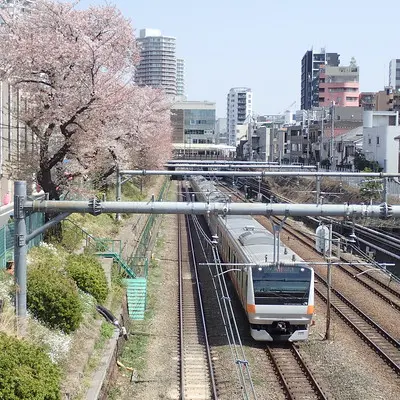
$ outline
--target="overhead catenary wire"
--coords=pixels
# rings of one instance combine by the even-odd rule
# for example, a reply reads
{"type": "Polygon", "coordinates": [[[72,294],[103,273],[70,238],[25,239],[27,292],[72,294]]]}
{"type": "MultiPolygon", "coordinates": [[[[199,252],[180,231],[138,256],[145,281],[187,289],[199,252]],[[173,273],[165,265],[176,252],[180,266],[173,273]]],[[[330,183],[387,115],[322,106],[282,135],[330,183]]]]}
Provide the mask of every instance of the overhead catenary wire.
{"type": "Polygon", "coordinates": [[[215,275],[209,266],[209,273],[212,281],[223,323],[231,354],[235,364],[242,393],[244,399],[256,399],[256,395],[254,385],[251,376],[250,367],[246,358],[239,331],[230,298],[225,276],[218,252],[214,242],[206,233],[200,223],[197,216],[193,215],[192,218],[197,236],[206,260],[210,262],[203,244],[204,241],[208,246],[211,246],[213,260],[211,265],[215,266],[215,275]]]}

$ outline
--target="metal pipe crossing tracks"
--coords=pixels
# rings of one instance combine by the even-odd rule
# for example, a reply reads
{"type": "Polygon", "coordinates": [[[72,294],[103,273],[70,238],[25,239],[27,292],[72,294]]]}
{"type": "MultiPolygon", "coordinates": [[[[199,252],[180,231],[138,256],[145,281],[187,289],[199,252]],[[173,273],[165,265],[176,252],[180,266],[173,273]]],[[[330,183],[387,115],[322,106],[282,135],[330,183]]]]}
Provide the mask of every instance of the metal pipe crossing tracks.
{"type": "Polygon", "coordinates": [[[318,177],[316,176],[325,177],[362,177],[389,178],[400,177],[400,173],[388,173],[366,172],[328,172],[306,171],[193,171],[189,170],[183,171],[153,170],[123,170],[119,172],[122,175],[141,176],[150,175],[161,175],[180,176],[201,175],[205,175],[209,177],[216,176],[248,176],[246,177],[265,176],[305,176],[318,177]]]}
{"type": "Polygon", "coordinates": [[[36,211],[45,212],[54,211],[88,213],[95,215],[103,213],[119,213],[158,214],[203,214],[238,215],[265,215],[270,216],[274,215],[289,216],[340,216],[382,218],[400,217],[400,205],[389,205],[385,203],[380,205],[334,204],[307,204],[251,203],[211,202],[207,203],[199,202],[169,202],[161,201],[139,202],[115,202],[109,201],[103,202],[90,200],[86,201],[66,201],[44,200],[42,201],[26,201],[24,207],[25,211],[36,211]]]}

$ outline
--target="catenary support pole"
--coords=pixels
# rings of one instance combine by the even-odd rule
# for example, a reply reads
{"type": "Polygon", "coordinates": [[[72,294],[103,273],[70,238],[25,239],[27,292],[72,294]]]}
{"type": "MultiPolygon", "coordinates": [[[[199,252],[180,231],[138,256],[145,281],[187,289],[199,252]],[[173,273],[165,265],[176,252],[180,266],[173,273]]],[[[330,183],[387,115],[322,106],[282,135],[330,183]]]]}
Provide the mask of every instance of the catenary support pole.
{"type": "Polygon", "coordinates": [[[385,204],[388,200],[388,178],[384,177],[386,178],[383,178],[383,202],[385,202],[385,204]]]}
{"type": "MultiPolygon", "coordinates": [[[[121,178],[122,178],[121,173],[118,167],[117,168],[116,173],[117,177],[116,182],[116,201],[118,202],[122,201],[121,200],[122,185],[121,178]]],[[[121,218],[119,213],[116,213],[116,219],[118,222],[121,218]]]]}
{"type": "Polygon", "coordinates": [[[27,299],[26,257],[27,255],[26,230],[26,214],[24,208],[27,195],[26,181],[16,181],[14,184],[14,223],[15,227],[14,234],[14,252],[15,272],[16,294],[16,310],[19,335],[24,336],[26,332],[27,299]]]}
{"type": "Polygon", "coordinates": [[[329,227],[328,251],[327,276],[327,299],[326,322],[326,329],[325,338],[326,340],[330,340],[331,336],[330,323],[331,325],[331,295],[332,273],[331,269],[332,257],[332,224],[330,224],[329,227]]]}
{"type": "MultiPolygon", "coordinates": [[[[320,202],[321,183],[321,178],[318,174],[316,177],[316,204],[319,204],[320,202]]],[[[317,163],[317,172],[318,172],[320,168],[320,164],[318,161],[317,163]]]]}

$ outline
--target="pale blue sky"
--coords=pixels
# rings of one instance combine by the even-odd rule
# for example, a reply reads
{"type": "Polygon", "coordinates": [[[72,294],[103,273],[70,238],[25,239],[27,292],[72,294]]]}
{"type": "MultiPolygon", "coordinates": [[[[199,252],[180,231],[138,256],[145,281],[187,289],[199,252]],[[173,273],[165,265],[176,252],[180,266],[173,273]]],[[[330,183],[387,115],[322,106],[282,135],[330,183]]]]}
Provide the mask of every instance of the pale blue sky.
{"type": "MultiPolygon", "coordinates": [[[[348,65],[353,55],[360,67],[360,91],[378,91],[388,82],[388,66],[391,58],[400,58],[400,37],[396,19],[400,14],[400,1],[344,0],[326,1],[318,0],[197,0],[110,0],[132,21],[137,33],[142,27],[160,29],[164,35],[177,37],[177,56],[185,59],[186,92],[189,100],[208,100],[217,102],[217,116],[224,117],[226,113],[226,95],[231,87],[246,86],[252,88],[254,95],[254,111],[259,114],[278,113],[285,110],[295,100],[300,108],[300,78],[301,58],[308,49],[325,47],[327,52],[339,52],[342,65],[348,65]]],[[[82,0],[80,7],[85,7],[90,4],[106,4],[101,0],[82,0]]]]}

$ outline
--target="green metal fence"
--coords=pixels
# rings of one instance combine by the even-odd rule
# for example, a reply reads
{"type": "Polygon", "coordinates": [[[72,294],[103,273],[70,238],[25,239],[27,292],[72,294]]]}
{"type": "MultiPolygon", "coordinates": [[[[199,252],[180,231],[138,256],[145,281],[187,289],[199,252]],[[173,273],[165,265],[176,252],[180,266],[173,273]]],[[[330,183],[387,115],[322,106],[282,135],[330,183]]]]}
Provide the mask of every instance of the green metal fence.
{"type": "MultiPolygon", "coordinates": [[[[152,232],[157,215],[152,213],[148,218],[145,226],[142,231],[137,249],[131,255],[128,260],[128,264],[137,276],[147,277],[148,267],[148,260],[146,254],[149,248],[150,240],[153,232],[152,232]]],[[[168,186],[169,186],[170,180],[166,179],[163,184],[158,195],[157,200],[161,201],[168,186]]]]}
{"type": "Polygon", "coordinates": [[[73,230],[78,239],[79,238],[82,239],[82,245],[88,250],[94,252],[111,252],[116,253],[121,257],[122,249],[122,244],[121,240],[117,239],[101,238],[97,238],[92,235],[83,229],[77,224],[73,221],[69,219],[65,219],[62,223],[64,228],[73,230]]]}
{"type": "MultiPolygon", "coordinates": [[[[8,261],[12,261],[14,256],[13,254],[14,250],[14,221],[9,221],[6,225],[0,228],[0,268],[5,268],[8,261]]],[[[40,227],[44,224],[44,213],[35,213],[28,216],[26,220],[28,234],[32,232],[40,227]]],[[[42,240],[43,235],[41,234],[29,241],[28,248],[38,245],[42,240]]]]}

